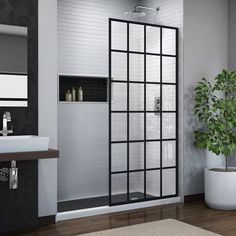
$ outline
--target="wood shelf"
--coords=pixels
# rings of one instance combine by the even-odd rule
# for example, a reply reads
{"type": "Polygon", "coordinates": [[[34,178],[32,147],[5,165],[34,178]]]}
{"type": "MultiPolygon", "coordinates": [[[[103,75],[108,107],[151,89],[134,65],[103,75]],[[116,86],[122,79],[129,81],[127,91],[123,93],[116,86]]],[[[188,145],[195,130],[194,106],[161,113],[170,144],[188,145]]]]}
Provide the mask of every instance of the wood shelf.
{"type": "Polygon", "coordinates": [[[20,161],[35,160],[44,159],[59,158],[59,152],[58,150],[50,149],[47,151],[42,151],[24,152],[6,153],[0,153],[0,162],[13,161],[11,160],[20,161]]]}

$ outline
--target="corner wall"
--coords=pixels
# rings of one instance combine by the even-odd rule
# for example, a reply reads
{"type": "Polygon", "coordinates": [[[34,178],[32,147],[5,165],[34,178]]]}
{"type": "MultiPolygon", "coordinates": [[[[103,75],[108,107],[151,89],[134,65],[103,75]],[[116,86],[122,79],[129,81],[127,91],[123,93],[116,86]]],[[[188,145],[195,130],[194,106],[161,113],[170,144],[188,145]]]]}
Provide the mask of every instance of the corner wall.
{"type": "MultiPolygon", "coordinates": [[[[40,0],[39,3],[39,135],[50,137],[50,148],[57,148],[57,0],[40,0]]],[[[39,216],[55,215],[57,212],[57,160],[53,159],[49,160],[39,160],[38,165],[38,171],[39,185],[38,189],[39,193],[39,201],[38,205],[39,209],[39,216]]]]}
{"type": "Polygon", "coordinates": [[[229,68],[231,70],[236,70],[236,33],[236,23],[235,25],[236,19],[236,1],[234,0],[229,0],[229,37],[229,49],[228,54],[229,54],[228,58],[229,68]]]}
{"type": "Polygon", "coordinates": [[[223,69],[228,69],[228,1],[222,0],[184,0],[184,135],[184,189],[185,195],[190,195],[204,192],[204,187],[203,170],[206,165],[206,161],[207,153],[196,149],[193,145],[193,132],[198,125],[197,124],[192,111],[194,106],[193,95],[194,94],[193,90],[199,80],[204,77],[210,80],[214,78],[223,69]]]}
{"type": "MultiPolygon", "coordinates": [[[[229,23],[228,28],[229,32],[229,36],[228,55],[228,69],[231,70],[236,71],[236,31],[236,23],[235,25],[236,19],[236,1],[234,0],[229,0],[229,19],[228,17],[229,23]]],[[[236,159],[235,157],[236,155],[233,155],[235,156],[229,159],[230,165],[235,167],[236,165],[236,159]]]]}

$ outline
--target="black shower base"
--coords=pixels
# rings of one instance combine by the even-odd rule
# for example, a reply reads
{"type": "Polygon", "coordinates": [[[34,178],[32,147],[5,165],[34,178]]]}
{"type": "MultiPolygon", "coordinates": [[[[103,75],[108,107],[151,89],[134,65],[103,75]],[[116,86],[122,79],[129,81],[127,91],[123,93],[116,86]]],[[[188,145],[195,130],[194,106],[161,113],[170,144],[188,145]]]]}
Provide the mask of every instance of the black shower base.
{"type": "MultiPolygon", "coordinates": [[[[69,201],[58,202],[58,212],[62,212],[69,211],[85,209],[97,207],[108,206],[109,204],[109,196],[100,196],[102,197],[97,197],[82,199],[73,200],[69,201]]],[[[130,193],[130,199],[131,201],[140,200],[144,199],[144,194],[140,192],[132,192],[134,193],[130,193]]],[[[125,194],[118,194],[112,196],[112,202],[121,202],[126,200],[127,195],[125,194]]],[[[154,196],[148,195],[147,194],[147,198],[151,198],[154,196]]]]}

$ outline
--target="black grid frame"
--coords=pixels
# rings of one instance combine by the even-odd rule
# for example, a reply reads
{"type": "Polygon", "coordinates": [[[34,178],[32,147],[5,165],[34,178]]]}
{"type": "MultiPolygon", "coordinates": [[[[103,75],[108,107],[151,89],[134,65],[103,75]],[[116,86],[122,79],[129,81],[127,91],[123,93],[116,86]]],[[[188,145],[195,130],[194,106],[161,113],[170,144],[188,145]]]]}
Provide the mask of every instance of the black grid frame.
{"type": "Polygon", "coordinates": [[[178,196],[178,28],[174,27],[131,21],[110,18],[109,21],[109,205],[111,206],[146,201],[170,198],[178,196]],[[127,25],[127,50],[119,50],[112,48],[112,22],[119,22],[127,25]],[[116,80],[112,78],[112,52],[127,54],[127,80],[116,80]],[[127,144],[127,169],[123,171],[112,171],[112,144],[127,144]],[[127,110],[112,110],[112,87],[113,83],[121,83],[127,85],[127,110]],[[127,114],[127,140],[112,140],[112,114],[127,114]],[[144,57],[144,81],[130,81],[130,54],[142,54],[144,57]],[[130,84],[142,84],[144,87],[144,111],[138,111],[130,110],[129,103],[130,105],[130,84]],[[112,197],[113,196],[112,189],[112,176],[122,174],[127,175],[127,190],[125,200],[117,201],[113,202],[112,197]],[[143,192],[144,196],[143,199],[130,200],[130,174],[139,172],[144,173],[144,187],[143,192]],[[142,25],[144,28],[144,52],[136,51],[130,51],[130,25],[142,25]],[[130,140],[130,113],[139,114],[144,114],[144,138],[140,140],[130,140]],[[144,143],[144,168],[140,169],[130,169],[130,143],[144,143]],[[161,102],[159,112],[147,110],[146,99],[147,95],[147,85],[160,85],[160,94],[161,102]],[[146,146],[148,142],[160,142],[160,167],[156,168],[147,168],[146,151],[146,146]],[[146,185],[147,179],[147,171],[160,171],[160,177],[159,183],[160,187],[160,196],[156,197],[147,197],[146,185]],[[160,139],[147,139],[147,132],[146,128],[147,124],[147,113],[159,113],[160,119],[160,139]],[[147,55],[155,56],[159,56],[160,60],[160,82],[153,82],[147,81],[147,55]],[[147,26],[155,27],[160,29],[160,53],[153,53],[147,52],[147,26]],[[163,54],[163,39],[162,35],[163,29],[170,29],[174,31],[176,36],[175,55],[163,54]],[[175,92],[176,96],[175,99],[176,103],[175,105],[176,109],[172,111],[163,110],[163,85],[171,85],[175,86],[175,92]],[[163,70],[163,57],[176,58],[175,82],[166,82],[162,80],[163,70]],[[163,166],[162,160],[163,150],[163,143],[168,141],[174,141],[176,150],[175,157],[175,166],[163,166]],[[163,170],[169,170],[167,169],[175,170],[175,193],[170,195],[163,195],[162,188],[163,190],[163,182],[162,178],[163,174],[163,170]],[[167,139],[163,139],[163,126],[162,122],[163,118],[163,114],[169,114],[175,114],[175,138],[167,139]]]}

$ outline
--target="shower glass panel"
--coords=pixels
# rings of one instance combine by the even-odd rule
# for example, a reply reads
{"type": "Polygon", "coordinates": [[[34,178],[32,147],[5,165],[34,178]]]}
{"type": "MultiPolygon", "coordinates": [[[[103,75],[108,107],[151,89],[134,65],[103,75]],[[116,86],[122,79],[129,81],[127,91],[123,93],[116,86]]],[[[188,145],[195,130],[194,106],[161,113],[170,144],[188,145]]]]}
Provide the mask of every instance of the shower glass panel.
{"type": "Polygon", "coordinates": [[[121,110],[125,111],[127,107],[127,85],[123,83],[113,83],[112,86],[112,110],[116,110],[120,111],[121,110]]]}
{"type": "Polygon", "coordinates": [[[139,170],[144,169],[144,143],[142,142],[136,142],[134,143],[130,143],[129,148],[129,166],[130,170],[139,170]]]}
{"type": "Polygon", "coordinates": [[[113,52],[111,56],[112,57],[111,59],[112,63],[111,65],[113,73],[113,79],[116,80],[127,81],[127,54],[125,53],[113,52]]]}
{"type": "Polygon", "coordinates": [[[109,88],[110,99],[109,100],[109,202],[110,206],[114,205],[173,197],[178,195],[178,156],[178,130],[177,126],[178,122],[178,85],[177,81],[178,77],[178,28],[114,19],[109,19],[109,75],[110,79],[109,88]]]}
{"type": "Polygon", "coordinates": [[[151,55],[147,55],[146,58],[146,81],[149,82],[160,82],[160,57],[155,55],[156,56],[151,55]]]}
{"type": "Polygon", "coordinates": [[[160,142],[147,142],[146,145],[146,167],[147,169],[160,168],[160,142]]]}
{"type": "Polygon", "coordinates": [[[112,155],[113,159],[112,166],[112,171],[114,172],[123,171],[127,170],[127,145],[123,143],[118,143],[113,145],[112,146],[112,155]]]}
{"type": "Polygon", "coordinates": [[[158,27],[146,26],[146,49],[147,53],[155,53],[160,54],[160,27],[158,27]]]}
{"type": "Polygon", "coordinates": [[[129,53],[129,79],[130,81],[134,81],[139,82],[137,81],[144,82],[144,55],[140,54],[129,53]]]}
{"type": "Polygon", "coordinates": [[[160,197],[160,170],[156,170],[152,171],[147,171],[146,174],[146,198],[160,197]]]}
{"type": "Polygon", "coordinates": [[[130,98],[129,100],[130,104],[129,107],[130,111],[143,111],[144,109],[144,84],[134,83],[129,85],[130,92],[129,93],[130,98]]]}
{"type": "Polygon", "coordinates": [[[138,24],[130,24],[129,27],[129,51],[140,52],[144,52],[144,25],[138,24]]]}

